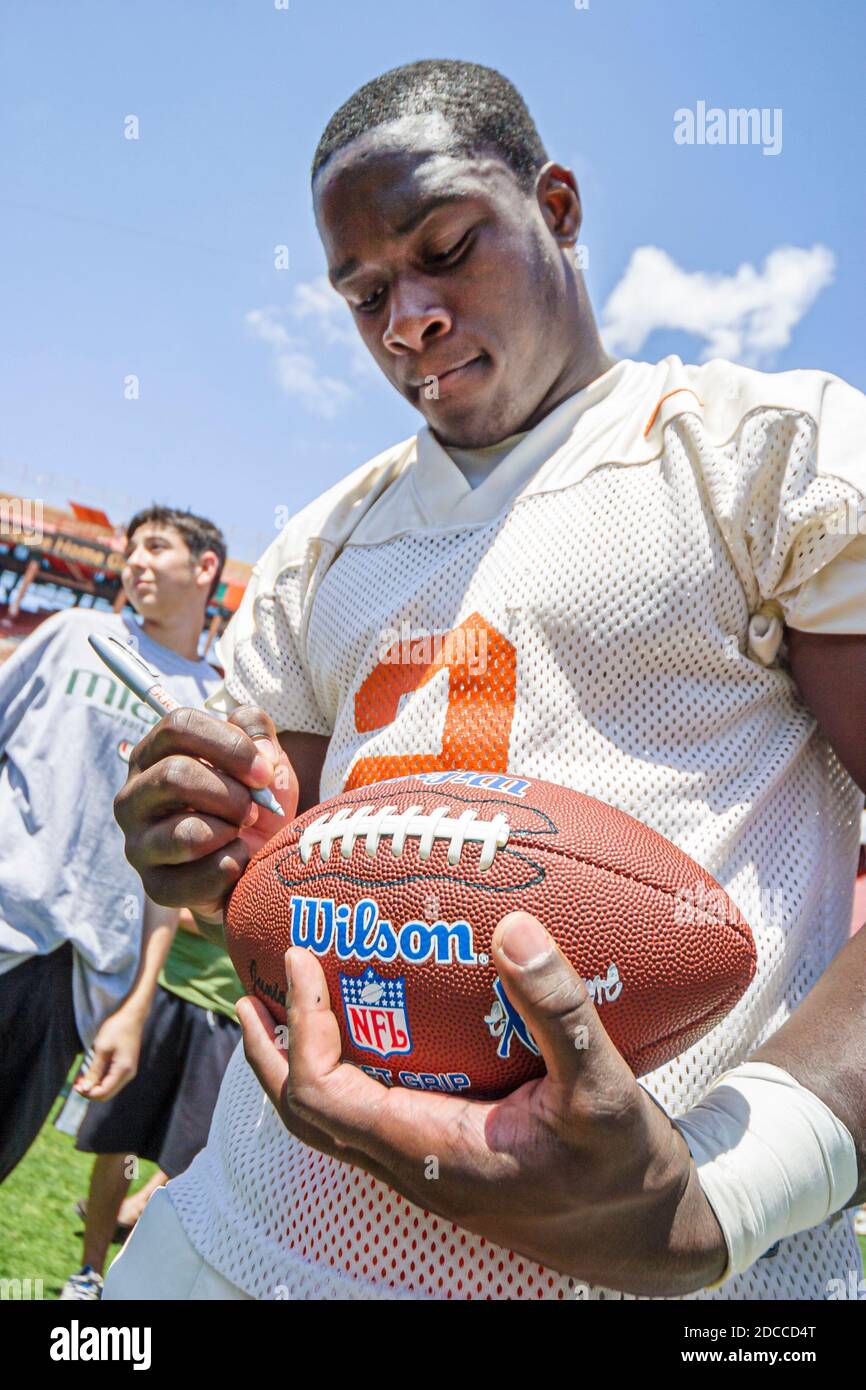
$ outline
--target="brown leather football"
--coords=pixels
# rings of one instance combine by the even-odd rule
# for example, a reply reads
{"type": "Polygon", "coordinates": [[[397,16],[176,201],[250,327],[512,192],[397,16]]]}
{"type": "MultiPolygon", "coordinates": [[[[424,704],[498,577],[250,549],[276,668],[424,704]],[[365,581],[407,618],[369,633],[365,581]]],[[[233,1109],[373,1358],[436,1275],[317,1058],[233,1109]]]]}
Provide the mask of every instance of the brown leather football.
{"type": "Polygon", "coordinates": [[[756,956],[752,933],[733,902],[708,873],[668,840],[633,818],[595,799],[553,784],[506,774],[448,771],[377,782],[342,794],[302,814],[255,855],[231,896],[225,925],[228,949],[246,991],[264,1000],[277,1022],[285,1019],[284,953],[291,944],[312,949],[321,961],[342,1035],[343,1056],[387,1084],[497,1098],[545,1071],[533,1037],[508,1000],[489,955],[493,931],[504,914],[523,908],[542,920],[587,984],[606,1030],[637,1076],[652,1070],[687,1049],[719,1022],[743,994],[754,975],[756,956]]]}

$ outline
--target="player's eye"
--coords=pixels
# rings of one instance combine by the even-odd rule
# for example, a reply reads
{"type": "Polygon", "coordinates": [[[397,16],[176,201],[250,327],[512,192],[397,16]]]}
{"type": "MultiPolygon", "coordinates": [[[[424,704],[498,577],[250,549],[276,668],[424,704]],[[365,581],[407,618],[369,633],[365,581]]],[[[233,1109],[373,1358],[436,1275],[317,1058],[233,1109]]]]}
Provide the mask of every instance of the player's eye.
{"type": "Polygon", "coordinates": [[[462,237],[447,250],[443,252],[429,255],[426,258],[429,263],[437,265],[452,263],[467,246],[472,229],[469,229],[462,237]]]}
{"type": "Polygon", "coordinates": [[[370,312],[377,307],[383,293],[382,290],[377,290],[354,306],[358,312],[370,312]]]}
{"type": "MultiPolygon", "coordinates": [[[[469,248],[472,229],[471,227],[458,241],[445,251],[427,254],[424,258],[426,264],[438,267],[449,267],[455,264],[469,248]]],[[[374,312],[380,305],[384,292],[380,288],[354,306],[357,312],[366,313],[374,312]]]]}

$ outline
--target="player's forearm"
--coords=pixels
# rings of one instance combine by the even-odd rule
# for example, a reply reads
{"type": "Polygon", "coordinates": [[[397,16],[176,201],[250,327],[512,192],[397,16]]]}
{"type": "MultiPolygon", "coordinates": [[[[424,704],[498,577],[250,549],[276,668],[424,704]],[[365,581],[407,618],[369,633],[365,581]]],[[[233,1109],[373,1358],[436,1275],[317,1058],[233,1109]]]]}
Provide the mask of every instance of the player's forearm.
{"type": "Polygon", "coordinates": [[[789,627],[786,631],[792,672],[803,698],[814,714],[820,729],[832,746],[839,759],[860,789],[866,791],[866,637],[863,633],[837,634],[803,632],[789,627]]]}
{"type": "Polygon", "coordinates": [[[789,1019],[752,1057],[782,1068],[813,1093],[848,1127],[857,1152],[859,1183],[850,1205],[866,1201],[866,928],[847,943],[789,1019]]]}

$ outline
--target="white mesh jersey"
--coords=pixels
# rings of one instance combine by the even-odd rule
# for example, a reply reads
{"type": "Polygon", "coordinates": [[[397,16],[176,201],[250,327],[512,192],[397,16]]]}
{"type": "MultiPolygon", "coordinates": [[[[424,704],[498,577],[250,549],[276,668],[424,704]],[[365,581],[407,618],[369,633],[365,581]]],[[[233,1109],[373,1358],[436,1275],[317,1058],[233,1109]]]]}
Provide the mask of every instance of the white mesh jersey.
{"type": "MultiPolygon", "coordinates": [[[[645,1081],[672,1114],[682,1113],[781,1024],[824,970],[848,932],[863,798],[818,731],[786,668],[782,622],[827,631],[866,631],[866,552],[851,518],[866,500],[866,399],[837,378],[816,371],[765,375],[718,361],[694,369],[671,357],[656,365],[622,361],[538,424],[474,490],[428,430],[381,455],[299,515],[264,555],[220,652],[227,680],[213,707],[251,701],[268,709],[278,728],[331,735],[320,793],[410,770],[469,766],[517,772],[574,787],[623,809],[673,840],[718,877],[752,924],[760,958],[755,982],[733,1012],[701,1042],[645,1081]]],[[[418,1209],[372,1178],[308,1149],[286,1133],[238,1049],[225,1076],[207,1147],[168,1191],[194,1248],[229,1280],[256,1297],[620,1298],[564,1278],[418,1209]]],[[[849,1212],[787,1240],[743,1274],[696,1298],[824,1298],[829,1280],[861,1267],[849,1212]]]]}

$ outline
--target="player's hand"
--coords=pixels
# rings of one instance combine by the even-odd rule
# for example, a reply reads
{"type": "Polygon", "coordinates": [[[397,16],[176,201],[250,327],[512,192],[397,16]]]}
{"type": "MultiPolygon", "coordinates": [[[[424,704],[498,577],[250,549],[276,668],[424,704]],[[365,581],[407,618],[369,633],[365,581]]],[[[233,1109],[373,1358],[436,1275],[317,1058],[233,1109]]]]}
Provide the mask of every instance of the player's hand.
{"type": "Polygon", "coordinates": [[[288,1047],[280,1048],[273,1021],[261,1001],[245,998],[237,1004],[247,1058],[287,1128],[304,1143],[372,1174],[417,1204],[495,1242],[578,1279],[620,1291],[668,1296],[693,1291],[722,1276],[727,1259],[724,1238],[701,1190],[686,1144],[665,1114],[639,1085],[602,1027],[584,984],[538,921],[524,913],[513,913],[499,922],[491,951],[510,999],[523,1016],[542,1052],[548,1074],[494,1103],[384,1086],[340,1059],[340,1035],[321,966],[313,954],[295,947],[287,951],[288,1047]]]}
{"type": "Polygon", "coordinates": [[[97,1033],[93,1046],[91,1061],[84,1074],[75,1081],[74,1088],[89,1100],[105,1101],[117,1095],[137,1074],[145,1019],[131,1010],[122,1006],[104,1020],[97,1033]]]}
{"type": "Polygon", "coordinates": [[[135,747],[130,758],[128,780],[115,799],[115,815],[125,835],[127,858],[138,872],[148,895],[160,905],[189,907],[211,917],[220,914],[226,898],[254,853],[294,817],[298,798],[298,782],[269,716],[255,706],[242,706],[226,720],[192,708],[180,709],[160,720],[135,747]],[[286,813],[286,821],[253,803],[249,789],[269,786],[286,813]]]}

